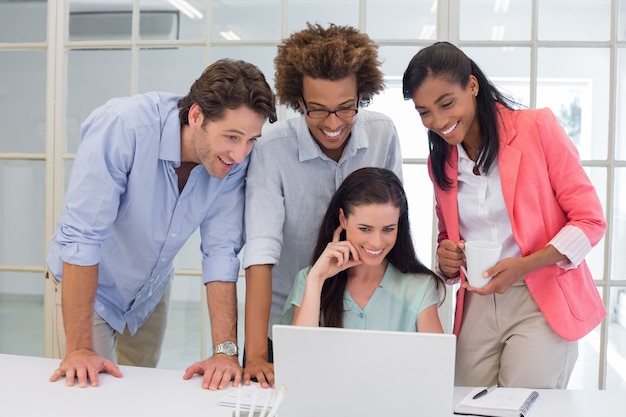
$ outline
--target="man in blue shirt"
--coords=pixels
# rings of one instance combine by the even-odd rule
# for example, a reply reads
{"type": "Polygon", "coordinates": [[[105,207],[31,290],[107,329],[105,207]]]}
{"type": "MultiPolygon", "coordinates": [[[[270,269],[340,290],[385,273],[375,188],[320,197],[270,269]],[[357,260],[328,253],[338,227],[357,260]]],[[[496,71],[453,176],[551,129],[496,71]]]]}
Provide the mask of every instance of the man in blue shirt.
{"type": "Polygon", "coordinates": [[[301,114],[279,123],[264,131],[251,156],[246,192],[244,267],[246,271],[245,336],[245,383],[256,378],[264,388],[274,383],[271,342],[268,338],[272,325],[281,322],[282,311],[298,271],[312,263],[312,255],[321,221],[334,192],[349,174],[359,168],[370,166],[388,168],[402,178],[402,161],[398,136],[394,125],[390,118],[382,114],[362,109],[384,86],[376,44],[365,34],[352,27],[331,25],[326,28],[308,24],[306,29],[294,33],[279,45],[275,61],[275,88],[280,102],[301,114]]]}
{"type": "Polygon", "coordinates": [[[188,380],[193,374],[203,374],[203,387],[210,389],[224,388],[232,378],[238,385],[243,373],[237,358],[237,323],[236,284],[239,268],[237,254],[241,248],[245,179],[249,155],[266,119],[276,121],[274,96],[262,73],[251,63],[223,59],[207,67],[185,97],[156,92],[113,99],[94,111],[81,126],[81,140],[72,169],[64,211],[60,218],[47,255],[48,275],[57,290],[57,305],[54,316],[59,338],[56,348],[63,359],[50,381],[66,376],[66,385],[98,385],[98,372],[108,372],[120,378],[119,364],[155,367],[158,360],[165,330],[169,292],[174,271],[173,259],[190,235],[199,228],[201,237],[202,267],[211,320],[214,355],[189,367],[183,377],[188,380]]]}

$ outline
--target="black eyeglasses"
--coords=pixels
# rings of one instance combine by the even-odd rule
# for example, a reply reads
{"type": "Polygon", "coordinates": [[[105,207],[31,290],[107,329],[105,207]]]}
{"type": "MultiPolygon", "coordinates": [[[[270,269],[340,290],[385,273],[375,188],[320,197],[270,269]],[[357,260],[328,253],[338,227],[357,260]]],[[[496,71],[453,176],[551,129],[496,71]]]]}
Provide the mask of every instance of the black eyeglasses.
{"type": "Polygon", "coordinates": [[[334,114],[340,118],[351,118],[355,116],[358,112],[358,108],[346,108],[340,109],[333,111],[318,109],[308,110],[306,102],[303,97],[302,100],[305,106],[305,111],[306,115],[314,119],[324,119],[330,116],[330,114],[334,114]]]}

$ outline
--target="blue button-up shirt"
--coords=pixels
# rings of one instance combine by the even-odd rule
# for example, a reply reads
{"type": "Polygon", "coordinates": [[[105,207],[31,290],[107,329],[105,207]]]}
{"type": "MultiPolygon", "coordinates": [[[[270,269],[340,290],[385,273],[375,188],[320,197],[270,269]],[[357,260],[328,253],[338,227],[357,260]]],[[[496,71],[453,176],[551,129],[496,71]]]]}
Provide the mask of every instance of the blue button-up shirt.
{"type": "Polygon", "coordinates": [[[81,126],[81,141],[72,170],[67,192],[66,204],[51,242],[47,258],[48,267],[57,279],[62,280],[63,262],[84,266],[98,264],[98,285],[94,310],[116,330],[122,332],[127,324],[132,335],[152,313],[167,287],[173,273],[173,259],[191,234],[200,227],[203,281],[236,281],[239,269],[237,254],[241,248],[245,177],[248,159],[243,164],[234,166],[224,179],[211,177],[202,165],[194,167],[182,192],[178,191],[178,178],[174,168],[180,167],[181,147],[179,113],[177,105],[180,96],[157,92],[113,99],[94,111],[81,126]]]}

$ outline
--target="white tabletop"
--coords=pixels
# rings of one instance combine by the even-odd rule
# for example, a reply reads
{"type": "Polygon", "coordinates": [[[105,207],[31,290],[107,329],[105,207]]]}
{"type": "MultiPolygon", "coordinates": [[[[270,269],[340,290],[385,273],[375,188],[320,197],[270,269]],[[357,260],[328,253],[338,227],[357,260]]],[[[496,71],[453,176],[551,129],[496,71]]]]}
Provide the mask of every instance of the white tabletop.
{"type": "MultiPolygon", "coordinates": [[[[107,416],[184,416],[231,417],[232,410],[216,406],[217,400],[225,395],[225,391],[210,391],[202,389],[200,375],[186,381],[182,379],[183,371],[156,369],[122,366],[123,378],[118,379],[108,374],[100,374],[100,386],[96,388],[65,387],[64,379],[51,384],[48,380],[60,361],[52,359],[0,354],[0,416],[60,416],[64,417],[81,416],[90,417],[107,416]]],[[[623,400],[625,391],[585,390],[539,390],[540,398],[530,417],[553,417],[557,416],[580,417],[626,417],[626,404],[623,400]]],[[[469,388],[455,387],[454,401],[459,401],[469,388]]]]}
{"type": "Polygon", "coordinates": [[[0,354],[0,416],[14,417],[21,416],[83,416],[87,417],[138,416],[204,416],[208,417],[231,416],[233,411],[215,405],[218,399],[225,394],[224,391],[209,391],[201,388],[201,376],[196,376],[189,380],[182,380],[183,371],[168,370],[121,366],[123,377],[119,379],[108,374],[99,374],[100,387],[83,388],[75,387],[66,387],[64,378],[52,384],[48,380],[58,365],[60,360],[0,354]]]}

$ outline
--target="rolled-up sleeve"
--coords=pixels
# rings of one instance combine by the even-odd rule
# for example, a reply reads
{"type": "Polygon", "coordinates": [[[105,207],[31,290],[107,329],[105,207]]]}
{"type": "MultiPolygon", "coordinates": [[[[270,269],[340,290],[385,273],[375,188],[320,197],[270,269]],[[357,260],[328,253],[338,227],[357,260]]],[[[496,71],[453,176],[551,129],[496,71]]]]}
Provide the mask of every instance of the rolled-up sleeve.
{"type": "Polygon", "coordinates": [[[81,128],[82,141],[73,164],[71,181],[68,186],[65,210],[59,222],[59,227],[53,244],[59,245],[61,258],[65,262],[77,265],[94,265],[100,262],[101,256],[100,248],[103,241],[110,235],[113,222],[117,215],[120,198],[126,187],[127,176],[134,153],[134,136],[124,125],[122,120],[107,112],[93,113],[83,124],[81,128]]]}
{"type": "Polygon", "coordinates": [[[273,164],[272,158],[264,158],[263,149],[256,148],[252,151],[246,186],[245,237],[245,247],[243,255],[243,267],[247,268],[252,265],[275,264],[279,261],[283,240],[283,227],[285,219],[285,206],[280,173],[273,164]]]}
{"type": "Polygon", "coordinates": [[[557,263],[561,268],[568,269],[575,268],[581,263],[592,248],[602,237],[606,228],[606,224],[602,206],[595,189],[580,163],[578,151],[563,129],[554,115],[550,110],[544,109],[538,112],[538,123],[541,127],[540,133],[541,144],[543,148],[552,186],[559,206],[566,216],[567,222],[549,242],[561,253],[567,256],[569,260],[557,263]]]}
{"type": "Polygon", "coordinates": [[[203,275],[204,284],[214,281],[237,282],[240,265],[237,255],[243,244],[243,223],[245,178],[249,160],[247,158],[245,163],[239,165],[229,174],[207,216],[202,222],[200,227],[203,275]]]}
{"type": "Polygon", "coordinates": [[[572,269],[577,267],[580,265],[592,248],[590,241],[584,233],[578,227],[567,225],[557,233],[557,235],[548,243],[555,247],[559,252],[567,257],[567,259],[557,263],[558,266],[564,269],[572,269]]]}

